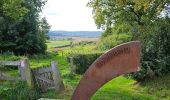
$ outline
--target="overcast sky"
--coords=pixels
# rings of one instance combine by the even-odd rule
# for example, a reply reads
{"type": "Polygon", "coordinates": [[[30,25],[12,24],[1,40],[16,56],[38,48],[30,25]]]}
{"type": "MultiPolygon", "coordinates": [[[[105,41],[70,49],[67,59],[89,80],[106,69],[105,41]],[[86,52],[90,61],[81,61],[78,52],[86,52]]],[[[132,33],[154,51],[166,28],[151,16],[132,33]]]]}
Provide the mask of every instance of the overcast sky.
{"type": "Polygon", "coordinates": [[[51,26],[51,30],[58,30],[75,31],[97,31],[97,28],[94,22],[92,15],[92,9],[86,6],[89,0],[48,0],[45,7],[43,11],[43,16],[45,16],[46,17],[48,21],[51,26]]]}

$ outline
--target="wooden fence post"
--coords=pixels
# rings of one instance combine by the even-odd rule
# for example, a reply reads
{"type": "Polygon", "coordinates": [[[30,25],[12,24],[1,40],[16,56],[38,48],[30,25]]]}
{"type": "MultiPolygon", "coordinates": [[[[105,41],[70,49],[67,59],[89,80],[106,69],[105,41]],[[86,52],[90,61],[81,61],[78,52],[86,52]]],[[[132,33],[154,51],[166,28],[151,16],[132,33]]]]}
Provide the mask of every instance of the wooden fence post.
{"type": "Polygon", "coordinates": [[[22,80],[26,80],[27,83],[29,87],[34,88],[33,77],[30,66],[29,65],[28,59],[24,59],[22,60],[21,61],[20,71],[21,77],[22,80]]]}
{"type": "Polygon", "coordinates": [[[59,71],[57,62],[55,61],[54,61],[51,63],[52,71],[53,76],[52,74],[53,77],[55,88],[57,92],[59,92],[63,90],[64,90],[64,86],[63,81],[61,77],[60,71],[59,71]]]}
{"type": "Polygon", "coordinates": [[[75,72],[75,68],[73,60],[73,57],[70,57],[70,65],[71,73],[74,74],[75,72]]]}

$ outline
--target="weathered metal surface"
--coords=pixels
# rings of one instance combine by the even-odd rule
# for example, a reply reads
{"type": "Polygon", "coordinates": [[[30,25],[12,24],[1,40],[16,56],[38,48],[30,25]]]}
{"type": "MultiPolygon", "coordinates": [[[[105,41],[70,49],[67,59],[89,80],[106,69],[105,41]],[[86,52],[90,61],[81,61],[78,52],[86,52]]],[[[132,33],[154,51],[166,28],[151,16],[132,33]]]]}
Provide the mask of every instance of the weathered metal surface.
{"type": "Polygon", "coordinates": [[[89,100],[92,95],[101,87],[106,83],[112,79],[120,75],[132,72],[135,72],[139,70],[140,68],[140,42],[138,41],[134,41],[123,44],[122,44],[113,48],[98,58],[89,68],[85,73],[74,92],[73,97],[72,95],[72,100],[89,100]]]}

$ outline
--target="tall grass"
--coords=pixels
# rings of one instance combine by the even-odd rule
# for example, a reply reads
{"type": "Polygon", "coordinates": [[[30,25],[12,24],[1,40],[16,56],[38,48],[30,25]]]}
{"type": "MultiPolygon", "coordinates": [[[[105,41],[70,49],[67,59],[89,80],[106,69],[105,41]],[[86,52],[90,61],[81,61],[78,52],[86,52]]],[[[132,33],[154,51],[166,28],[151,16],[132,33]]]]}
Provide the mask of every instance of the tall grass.
{"type": "Polygon", "coordinates": [[[0,85],[1,83],[0,88],[0,96],[1,100],[35,100],[39,98],[40,97],[40,93],[36,90],[30,89],[25,82],[17,81],[19,82],[6,82],[2,84],[1,82],[0,85]]]}

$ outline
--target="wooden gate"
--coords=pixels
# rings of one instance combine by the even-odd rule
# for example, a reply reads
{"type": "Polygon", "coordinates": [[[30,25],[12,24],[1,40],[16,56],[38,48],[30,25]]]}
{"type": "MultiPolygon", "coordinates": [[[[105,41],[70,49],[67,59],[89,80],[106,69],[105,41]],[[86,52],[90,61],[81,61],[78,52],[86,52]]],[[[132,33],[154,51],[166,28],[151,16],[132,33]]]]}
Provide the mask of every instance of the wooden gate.
{"type": "Polygon", "coordinates": [[[49,89],[54,88],[57,90],[55,91],[60,91],[64,89],[64,85],[60,75],[59,69],[57,67],[57,62],[52,62],[51,66],[47,66],[34,69],[32,69],[33,76],[34,78],[34,82],[35,86],[41,90],[43,92],[49,89]]]}
{"type": "Polygon", "coordinates": [[[53,77],[52,72],[52,71],[51,67],[45,66],[47,67],[36,68],[38,69],[32,69],[32,71],[34,78],[34,82],[36,86],[37,87],[43,91],[44,91],[49,88],[54,87],[54,81],[52,75],[53,77]]]}
{"type": "Polygon", "coordinates": [[[26,81],[29,87],[34,88],[35,86],[39,88],[42,91],[46,91],[48,89],[53,88],[58,92],[64,90],[64,85],[61,77],[60,72],[57,66],[57,62],[53,61],[51,64],[51,66],[47,67],[48,66],[44,67],[35,69],[31,69],[29,65],[29,63],[27,59],[24,59],[20,61],[0,61],[0,65],[6,65],[11,66],[9,65],[15,66],[17,67],[18,65],[19,73],[19,77],[13,77],[6,74],[1,71],[0,72],[0,80],[22,80],[26,81]]]}

